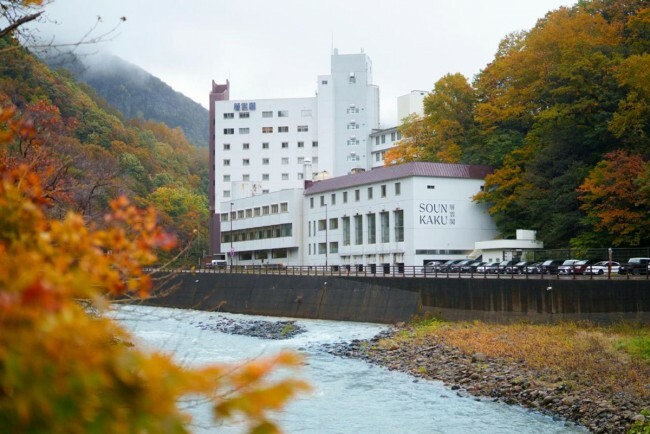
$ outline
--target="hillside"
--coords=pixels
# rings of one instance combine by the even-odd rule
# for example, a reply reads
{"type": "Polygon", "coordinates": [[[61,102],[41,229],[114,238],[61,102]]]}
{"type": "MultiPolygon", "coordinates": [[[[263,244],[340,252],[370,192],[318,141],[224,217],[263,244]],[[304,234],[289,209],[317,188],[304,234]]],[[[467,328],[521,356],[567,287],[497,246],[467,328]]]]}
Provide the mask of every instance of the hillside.
{"type": "MultiPolygon", "coordinates": [[[[208,159],[206,148],[198,148],[187,141],[180,128],[170,128],[163,123],[135,118],[126,123],[113,109],[105,109],[106,102],[99,97],[65,71],[53,71],[11,40],[0,38],[1,67],[0,72],[0,111],[10,124],[24,122],[33,128],[33,134],[22,136],[0,149],[0,165],[4,168],[26,164],[43,179],[49,201],[48,211],[51,216],[62,216],[71,210],[80,213],[89,222],[101,225],[111,200],[124,195],[139,207],[155,207],[161,225],[179,239],[179,250],[191,246],[188,252],[197,256],[187,260],[195,264],[203,248],[196,240],[206,240],[208,159]]],[[[6,125],[0,123],[0,133],[6,125]]]]}
{"type": "Polygon", "coordinates": [[[181,93],[177,92],[164,82],[141,68],[118,57],[106,54],[94,54],[86,57],[60,56],[46,61],[51,67],[68,69],[77,79],[86,83],[92,88],[114,108],[118,110],[128,119],[137,118],[162,122],[172,128],[180,127],[189,141],[199,147],[208,147],[208,110],[181,93]]]}

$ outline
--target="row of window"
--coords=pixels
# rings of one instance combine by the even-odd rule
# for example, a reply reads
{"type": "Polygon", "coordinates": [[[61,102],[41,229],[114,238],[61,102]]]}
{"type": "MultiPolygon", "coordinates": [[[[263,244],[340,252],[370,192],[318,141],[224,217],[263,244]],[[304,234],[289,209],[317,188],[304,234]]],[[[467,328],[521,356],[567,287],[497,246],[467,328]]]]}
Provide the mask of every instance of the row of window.
{"type": "MultiPolygon", "coordinates": [[[[387,243],[391,242],[390,229],[390,213],[386,211],[379,213],[379,232],[377,232],[377,213],[370,213],[365,215],[366,222],[365,227],[366,239],[365,244],[376,244],[378,234],[380,243],[387,243]]],[[[343,246],[347,246],[351,245],[353,240],[355,245],[360,245],[364,244],[364,216],[359,214],[352,217],[341,217],[341,241],[343,246]],[[352,223],[354,226],[354,232],[352,233],[352,223]]],[[[315,236],[319,232],[339,229],[338,218],[332,218],[309,222],[308,225],[309,236],[315,236]]],[[[403,210],[395,210],[393,213],[393,241],[398,242],[404,242],[404,219],[403,210]]],[[[337,236],[337,231],[330,235],[335,239],[337,236]]],[[[331,250],[330,253],[336,253],[331,250]]]]}
{"type": "MultiPolygon", "coordinates": [[[[257,259],[263,262],[269,258],[269,250],[260,250],[256,251],[241,252],[237,253],[238,259],[243,261],[246,260],[252,260],[257,259]]],[[[288,258],[288,249],[271,249],[270,254],[271,258],[288,258]]]]}
{"type": "Polygon", "coordinates": [[[274,204],[258,207],[250,208],[243,210],[232,211],[228,213],[221,213],[220,217],[222,222],[229,221],[228,219],[237,220],[268,215],[288,212],[288,202],[283,202],[278,204],[274,204]]]}
{"type": "MultiPolygon", "coordinates": [[[[375,145],[385,144],[388,134],[383,134],[383,135],[375,137],[375,145]]],[[[396,131],[397,132],[391,132],[390,135],[390,140],[391,142],[395,142],[397,140],[401,140],[402,136],[400,132],[396,131]]]]}
{"type": "MultiPolygon", "coordinates": [[[[250,128],[246,127],[238,127],[238,133],[242,135],[250,134],[250,128]]],[[[278,133],[289,133],[289,126],[280,126],[276,128],[278,133]]],[[[223,135],[231,135],[235,134],[235,128],[223,128],[223,135]]],[[[309,130],[308,125],[297,125],[297,132],[308,132],[309,130]]],[[[274,132],[274,127],[270,126],[262,127],[262,133],[266,134],[274,132]]]]}
{"type": "MultiPolygon", "coordinates": [[[[375,187],[367,187],[366,192],[366,200],[372,200],[374,196],[374,191],[375,187]]],[[[388,186],[385,184],[379,186],[380,196],[382,198],[386,198],[388,186]]],[[[396,182],[394,185],[394,195],[397,196],[401,195],[401,182],[396,182]]],[[[361,200],[361,189],[355,189],[353,193],[354,195],[354,200],[357,202],[361,200]]],[[[332,193],[330,196],[330,201],[329,205],[332,206],[336,205],[337,201],[337,193],[332,193]]],[[[344,204],[348,202],[349,191],[342,191],[342,201],[344,204]]],[[[327,206],[326,201],[326,196],[321,194],[319,198],[321,207],[327,206]]],[[[315,198],[310,196],[310,208],[314,208],[315,198]]]]}
{"type": "MultiPolygon", "coordinates": [[[[281,165],[288,165],[290,158],[288,157],[281,157],[281,165]]],[[[243,166],[249,166],[251,162],[249,158],[245,158],[241,160],[243,166]]],[[[305,160],[305,157],[296,157],[296,164],[304,164],[305,160]]],[[[231,159],[223,159],[223,166],[226,167],[231,166],[231,159]]],[[[263,165],[270,165],[270,158],[265,157],[261,160],[263,165]]],[[[310,161],[314,164],[318,164],[318,157],[312,157],[310,161]]]]}
{"type": "MultiPolygon", "coordinates": [[[[276,112],[278,118],[284,118],[289,117],[289,110],[279,110],[276,112]]],[[[301,109],[301,117],[312,117],[312,109],[301,109]]],[[[274,114],[274,111],[262,111],[262,118],[273,118],[274,114]]],[[[223,113],[223,119],[235,119],[235,113],[231,112],[223,113]]],[[[250,118],[250,112],[243,111],[238,113],[240,119],[250,118]]]]}
{"type": "MultiPolygon", "coordinates": [[[[242,150],[250,150],[251,146],[250,143],[242,143],[242,150]]],[[[281,142],[281,149],[288,149],[290,145],[290,142],[281,142]]],[[[227,151],[231,149],[231,143],[223,143],[223,150],[227,151]]],[[[270,149],[270,142],[262,142],[262,149],[270,149]]],[[[296,144],[297,148],[304,148],[305,142],[303,141],[298,141],[296,144]]],[[[318,147],[318,141],[312,141],[312,147],[318,147]]]]}
{"type": "Polygon", "coordinates": [[[231,236],[233,242],[244,241],[250,241],[275,238],[290,237],[292,236],[292,223],[283,224],[232,231],[225,231],[225,228],[222,228],[221,243],[227,243],[231,242],[231,236]]]}

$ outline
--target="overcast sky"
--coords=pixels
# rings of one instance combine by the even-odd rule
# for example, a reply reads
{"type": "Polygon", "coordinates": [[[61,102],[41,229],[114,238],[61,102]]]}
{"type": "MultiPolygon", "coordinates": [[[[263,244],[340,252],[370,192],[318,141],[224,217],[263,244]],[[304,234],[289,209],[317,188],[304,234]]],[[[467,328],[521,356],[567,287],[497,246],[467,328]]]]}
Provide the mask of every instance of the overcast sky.
{"type": "Polygon", "coordinates": [[[185,0],[56,0],[45,8],[49,19],[57,21],[56,25],[39,25],[43,35],[56,34],[57,42],[77,41],[95,23],[97,15],[103,17],[99,32],[110,30],[123,15],[127,18],[111,41],[97,45],[94,50],[107,51],[141,67],[207,108],[212,79],[221,84],[228,78],[231,84],[231,99],[251,99],[313,96],[315,91],[317,74],[328,74],[332,45],[342,54],[358,53],[362,48],[373,61],[374,84],[380,87],[382,127],[388,127],[396,124],[396,98],[413,90],[431,90],[438,79],[447,73],[460,72],[470,79],[491,61],[501,39],[510,32],[530,29],[547,11],[574,4],[575,0],[408,0],[402,2],[378,0],[331,0],[318,2],[310,0],[185,0]]]}

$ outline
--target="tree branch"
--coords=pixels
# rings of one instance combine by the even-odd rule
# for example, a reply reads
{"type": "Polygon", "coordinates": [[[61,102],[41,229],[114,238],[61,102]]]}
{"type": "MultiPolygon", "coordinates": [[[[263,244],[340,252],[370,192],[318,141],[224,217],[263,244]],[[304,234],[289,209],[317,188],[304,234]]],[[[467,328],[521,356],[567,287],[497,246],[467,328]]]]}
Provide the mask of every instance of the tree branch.
{"type": "Polygon", "coordinates": [[[5,28],[0,30],[0,38],[4,37],[15,30],[22,25],[28,22],[32,21],[36,19],[42,15],[44,11],[42,11],[29,15],[27,15],[19,19],[5,28]]]}

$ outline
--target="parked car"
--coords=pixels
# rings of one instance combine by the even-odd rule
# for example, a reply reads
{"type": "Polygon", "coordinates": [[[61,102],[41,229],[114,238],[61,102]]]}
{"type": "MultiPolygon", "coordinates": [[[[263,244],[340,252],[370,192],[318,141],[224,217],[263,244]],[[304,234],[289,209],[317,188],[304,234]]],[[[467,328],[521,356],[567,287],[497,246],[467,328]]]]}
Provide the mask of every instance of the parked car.
{"type": "Polygon", "coordinates": [[[440,265],[443,262],[439,261],[430,261],[425,264],[422,270],[423,273],[435,273],[436,271],[436,266],[440,265]]]}
{"type": "Polygon", "coordinates": [[[569,259],[562,262],[562,264],[558,266],[557,271],[558,274],[573,274],[574,268],[575,265],[581,261],[577,259],[569,259]]]}
{"type": "Polygon", "coordinates": [[[473,261],[469,259],[467,260],[460,260],[462,261],[456,263],[449,266],[449,272],[457,273],[461,272],[462,267],[467,265],[473,262],[473,261]]]}
{"type": "Polygon", "coordinates": [[[650,258],[630,258],[627,263],[620,265],[619,270],[619,274],[632,274],[637,275],[644,274],[648,274],[650,266],[650,258]]]}
{"type": "Polygon", "coordinates": [[[487,263],[483,265],[477,267],[476,271],[477,273],[488,274],[496,274],[496,270],[499,264],[500,263],[494,262],[496,263],[487,263]]]}
{"type": "Polygon", "coordinates": [[[511,260],[506,260],[504,261],[498,262],[497,267],[488,271],[492,274],[504,274],[507,267],[513,266],[513,265],[517,263],[517,261],[511,260]]]}
{"type": "Polygon", "coordinates": [[[590,260],[579,260],[579,261],[573,264],[571,268],[570,273],[574,273],[577,275],[581,275],[585,274],[587,269],[591,266],[593,265],[594,261],[590,260]]]}
{"type": "Polygon", "coordinates": [[[482,261],[473,261],[461,267],[461,272],[464,273],[476,273],[478,267],[486,264],[486,262],[482,261]]]}
{"type": "Polygon", "coordinates": [[[516,263],[505,268],[504,273],[509,274],[523,274],[524,272],[524,268],[528,266],[533,264],[532,262],[528,261],[520,261],[516,263]]]}
{"type": "MultiPolygon", "coordinates": [[[[609,261],[601,261],[594,264],[587,266],[583,274],[590,274],[601,275],[608,272],[609,268],[609,261]]],[[[611,264],[611,272],[619,272],[620,263],[612,261],[611,264]]]]}
{"type": "Polygon", "coordinates": [[[554,259],[550,259],[545,261],[541,264],[540,271],[543,274],[557,274],[558,270],[558,267],[565,261],[561,260],[554,259]]]}
{"type": "Polygon", "coordinates": [[[463,261],[461,260],[449,260],[444,263],[437,266],[436,267],[436,271],[439,273],[446,273],[450,272],[451,266],[457,263],[463,261]]]}
{"type": "Polygon", "coordinates": [[[537,262],[530,265],[525,266],[523,270],[525,274],[541,274],[542,266],[543,262],[537,262]]]}

